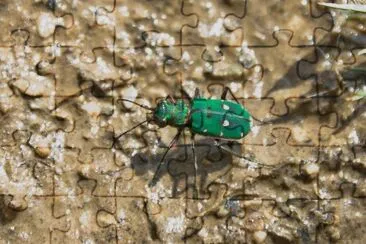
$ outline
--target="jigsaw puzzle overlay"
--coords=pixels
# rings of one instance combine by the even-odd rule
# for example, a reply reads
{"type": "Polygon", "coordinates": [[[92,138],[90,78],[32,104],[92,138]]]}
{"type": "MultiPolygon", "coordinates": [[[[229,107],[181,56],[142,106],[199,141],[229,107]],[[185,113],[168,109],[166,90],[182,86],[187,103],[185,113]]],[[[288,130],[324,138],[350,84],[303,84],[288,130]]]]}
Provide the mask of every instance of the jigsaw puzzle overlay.
{"type": "MultiPolygon", "coordinates": [[[[365,57],[360,55],[366,47],[363,16],[348,15],[317,5],[317,0],[200,0],[105,0],[85,1],[63,0],[3,0],[0,4],[0,243],[245,243],[363,243],[366,239],[366,154],[365,99],[355,97],[356,93],[365,89],[365,57]],[[202,97],[220,99],[225,87],[231,88],[227,98],[244,106],[252,116],[252,130],[244,139],[231,143],[223,140],[220,148],[212,138],[198,135],[193,143],[188,127],[181,135],[168,154],[158,174],[157,184],[153,187],[148,186],[160,160],[176,133],[176,129],[145,123],[147,110],[121,99],[127,99],[152,107],[168,95],[181,99],[180,86],[192,97],[197,87],[202,97]],[[192,146],[194,142],[198,168],[196,173],[192,146]],[[115,141],[116,136],[136,127],[115,141]]],[[[224,116],[237,116],[234,110],[224,116]]]]}

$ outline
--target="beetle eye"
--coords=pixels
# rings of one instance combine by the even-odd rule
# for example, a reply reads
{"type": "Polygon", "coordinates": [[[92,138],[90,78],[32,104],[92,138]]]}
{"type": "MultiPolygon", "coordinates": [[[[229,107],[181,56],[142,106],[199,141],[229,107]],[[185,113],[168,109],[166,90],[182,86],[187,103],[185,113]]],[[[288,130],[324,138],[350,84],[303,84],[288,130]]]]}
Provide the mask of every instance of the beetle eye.
{"type": "Polygon", "coordinates": [[[166,120],[157,120],[155,121],[156,123],[159,127],[163,127],[167,126],[167,124],[166,120]]]}

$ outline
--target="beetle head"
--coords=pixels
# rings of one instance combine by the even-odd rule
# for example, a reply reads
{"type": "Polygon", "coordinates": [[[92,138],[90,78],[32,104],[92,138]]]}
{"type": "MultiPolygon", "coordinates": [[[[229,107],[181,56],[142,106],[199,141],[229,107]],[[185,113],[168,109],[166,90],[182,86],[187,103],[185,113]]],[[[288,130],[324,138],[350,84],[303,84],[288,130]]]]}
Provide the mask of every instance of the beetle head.
{"type": "Polygon", "coordinates": [[[171,115],[170,108],[172,104],[169,101],[165,100],[161,100],[157,105],[154,111],[152,117],[153,115],[152,121],[160,127],[165,127],[168,123],[168,122],[171,117],[171,115]]]}

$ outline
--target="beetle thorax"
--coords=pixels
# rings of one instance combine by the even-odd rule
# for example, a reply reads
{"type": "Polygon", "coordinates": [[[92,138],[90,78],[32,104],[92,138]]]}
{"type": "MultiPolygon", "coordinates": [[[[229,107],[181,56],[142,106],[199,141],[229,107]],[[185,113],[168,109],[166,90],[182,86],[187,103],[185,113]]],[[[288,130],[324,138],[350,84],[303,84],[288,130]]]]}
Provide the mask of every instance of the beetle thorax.
{"type": "Polygon", "coordinates": [[[174,103],[167,100],[164,100],[158,103],[157,107],[155,108],[154,115],[154,120],[158,125],[162,127],[168,125],[176,127],[180,127],[186,125],[189,115],[189,108],[187,104],[181,98],[174,103]]]}

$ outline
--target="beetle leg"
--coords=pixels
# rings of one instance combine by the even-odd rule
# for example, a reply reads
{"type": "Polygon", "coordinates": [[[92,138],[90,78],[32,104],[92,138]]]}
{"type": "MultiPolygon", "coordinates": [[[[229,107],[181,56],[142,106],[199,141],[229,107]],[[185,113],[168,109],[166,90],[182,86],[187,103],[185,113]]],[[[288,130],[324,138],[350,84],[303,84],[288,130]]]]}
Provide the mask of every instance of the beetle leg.
{"type": "Polygon", "coordinates": [[[199,90],[197,87],[195,90],[194,98],[200,98],[201,97],[200,94],[199,90]]]}
{"type": "Polygon", "coordinates": [[[174,98],[170,95],[170,94],[166,96],[166,99],[171,101],[171,102],[175,104],[176,102],[174,98]]]}
{"type": "Polygon", "coordinates": [[[191,103],[193,99],[192,98],[183,87],[184,86],[181,86],[181,90],[182,98],[185,97],[186,97],[191,103]]]}
{"type": "Polygon", "coordinates": [[[149,187],[153,187],[156,183],[158,175],[159,172],[161,167],[164,163],[165,158],[170,150],[173,146],[178,140],[182,132],[182,130],[180,129],[175,136],[171,141],[168,147],[164,153],[163,156],[159,162],[157,169],[156,169],[152,180],[150,181],[149,186],[149,187]]]}
{"type": "Polygon", "coordinates": [[[197,181],[197,173],[198,169],[197,158],[195,147],[195,141],[194,139],[195,135],[193,132],[191,135],[191,142],[192,142],[191,146],[193,155],[194,163],[194,190],[193,192],[194,196],[192,197],[196,198],[198,197],[197,190],[198,192],[197,181]]]}
{"type": "Polygon", "coordinates": [[[223,100],[227,100],[226,97],[228,92],[230,93],[236,102],[240,104],[239,102],[229,87],[226,86],[225,88],[224,86],[224,90],[221,96],[222,101],[223,100]]]}

